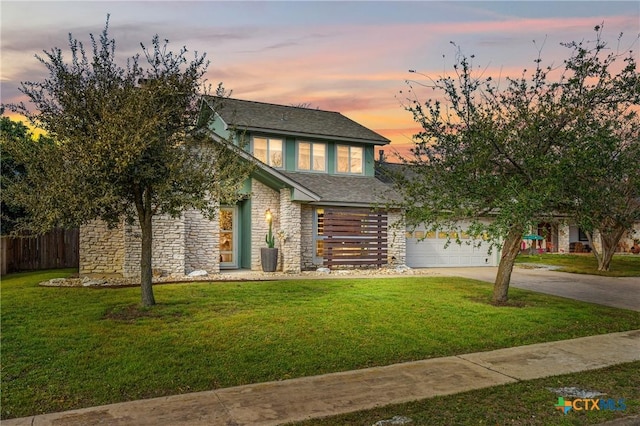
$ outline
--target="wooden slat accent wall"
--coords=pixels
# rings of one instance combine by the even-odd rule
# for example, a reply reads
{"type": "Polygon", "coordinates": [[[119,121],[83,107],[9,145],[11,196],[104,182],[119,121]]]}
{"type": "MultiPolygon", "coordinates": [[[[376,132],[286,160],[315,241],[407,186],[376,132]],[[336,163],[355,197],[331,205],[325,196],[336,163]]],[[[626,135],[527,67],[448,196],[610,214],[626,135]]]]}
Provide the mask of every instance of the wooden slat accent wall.
{"type": "Polygon", "coordinates": [[[64,230],[59,228],[45,234],[34,237],[2,237],[2,241],[0,253],[0,271],[3,275],[7,273],[20,271],[75,267],[79,267],[79,229],[64,230]]]}
{"type": "Polygon", "coordinates": [[[386,212],[375,212],[365,209],[325,208],[324,215],[324,251],[323,262],[326,267],[339,266],[381,266],[387,264],[387,235],[388,221],[386,212]]]}

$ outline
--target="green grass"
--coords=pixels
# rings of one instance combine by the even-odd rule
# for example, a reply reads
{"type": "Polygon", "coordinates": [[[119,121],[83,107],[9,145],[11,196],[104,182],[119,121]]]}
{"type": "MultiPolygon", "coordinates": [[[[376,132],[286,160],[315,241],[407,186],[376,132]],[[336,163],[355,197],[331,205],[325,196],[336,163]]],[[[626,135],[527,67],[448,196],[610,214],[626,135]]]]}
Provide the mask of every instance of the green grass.
{"type": "Polygon", "coordinates": [[[1,282],[1,363],[2,419],[131,400],[374,366],[640,328],[640,313],[588,304],[511,288],[510,295],[516,306],[496,308],[490,304],[492,284],[452,277],[421,277],[365,279],[335,279],[263,282],[169,284],[154,287],[158,305],[148,310],[139,307],[140,288],[60,288],[38,287],[38,281],[67,275],[70,270],[9,275],[1,282]]]}
{"type": "Polygon", "coordinates": [[[597,262],[595,258],[592,254],[575,255],[573,254],[557,254],[525,255],[521,254],[516,259],[516,263],[542,264],[547,265],[558,266],[560,271],[565,272],[606,276],[619,277],[635,277],[640,276],[640,255],[615,255],[612,260],[610,267],[610,271],[602,272],[597,270],[597,262]]]}
{"type": "MultiPolygon", "coordinates": [[[[297,426],[353,426],[358,425],[369,426],[381,420],[387,420],[397,416],[407,417],[412,420],[407,426],[494,425],[544,425],[548,426],[597,424],[618,418],[640,414],[640,390],[637,379],[637,373],[640,369],[640,362],[634,362],[591,371],[521,382],[447,396],[442,396],[409,403],[394,405],[327,418],[296,423],[297,426]],[[606,410],[570,411],[566,415],[555,408],[559,397],[548,388],[572,387],[604,393],[603,399],[625,400],[625,409],[620,411],[606,410]]],[[[572,401],[577,398],[567,397],[572,401]]]]}

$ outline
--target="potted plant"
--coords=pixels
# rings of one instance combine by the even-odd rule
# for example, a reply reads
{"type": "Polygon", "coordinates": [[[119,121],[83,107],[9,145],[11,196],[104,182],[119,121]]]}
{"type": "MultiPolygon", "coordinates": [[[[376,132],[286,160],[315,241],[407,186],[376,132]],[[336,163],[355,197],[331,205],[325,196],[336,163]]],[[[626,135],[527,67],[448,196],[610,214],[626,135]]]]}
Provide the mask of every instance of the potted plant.
{"type": "Polygon", "coordinates": [[[261,248],[261,260],[262,270],[265,272],[275,272],[277,268],[278,260],[278,250],[275,246],[275,237],[273,234],[272,226],[272,222],[273,218],[270,209],[267,209],[265,216],[267,222],[269,226],[267,236],[266,234],[265,241],[268,247],[264,248],[261,248]]]}

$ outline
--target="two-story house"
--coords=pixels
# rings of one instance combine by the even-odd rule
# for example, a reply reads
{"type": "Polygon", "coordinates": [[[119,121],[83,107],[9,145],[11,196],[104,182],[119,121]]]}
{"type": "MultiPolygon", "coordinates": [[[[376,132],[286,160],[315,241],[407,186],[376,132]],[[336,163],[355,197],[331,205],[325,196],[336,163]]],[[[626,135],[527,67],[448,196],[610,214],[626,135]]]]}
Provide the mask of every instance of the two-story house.
{"type": "MultiPolygon", "coordinates": [[[[165,274],[182,275],[201,268],[212,274],[223,269],[243,269],[261,270],[260,249],[265,246],[265,236],[268,230],[265,214],[269,211],[280,254],[280,271],[293,272],[325,266],[380,266],[391,263],[405,263],[405,230],[393,226],[400,218],[400,211],[384,210],[384,205],[392,199],[392,188],[375,177],[374,169],[376,148],[389,143],[388,139],[336,112],[226,98],[214,112],[210,127],[214,136],[237,144],[257,159],[257,166],[245,185],[246,196],[235,205],[221,205],[217,220],[209,221],[196,211],[188,212],[178,219],[155,218],[154,226],[153,268],[165,274]]],[[[139,274],[139,237],[126,225],[111,231],[97,221],[81,229],[80,244],[80,273],[116,273],[130,278],[139,274]]]]}

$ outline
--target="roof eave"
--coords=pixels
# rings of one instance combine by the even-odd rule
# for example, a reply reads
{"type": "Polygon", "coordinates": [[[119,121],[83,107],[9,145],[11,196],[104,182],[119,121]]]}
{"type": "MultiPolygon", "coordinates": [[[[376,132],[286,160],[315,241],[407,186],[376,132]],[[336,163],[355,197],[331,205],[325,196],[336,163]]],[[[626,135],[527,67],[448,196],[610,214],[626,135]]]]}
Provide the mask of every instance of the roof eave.
{"type": "MultiPolygon", "coordinates": [[[[297,132],[249,126],[238,126],[235,128],[247,131],[261,133],[282,135],[320,139],[327,139],[339,141],[371,144],[378,145],[388,145],[391,141],[387,139],[383,140],[368,139],[356,138],[341,136],[322,134],[314,134],[301,132],[297,132]]],[[[224,123],[227,125],[236,126],[230,122],[230,124],[224,123]]]]}
{"type": "Polygon", "coordinates": [[[389,209],[399,209],[399,207],[387,205],[383,203],[373,203],[351,202],[329,201],[317,201],[308,203],[308,204],[317,206],[338,207],[347,207],[370,208],[381,208],[386,210],[389,209]]]}

